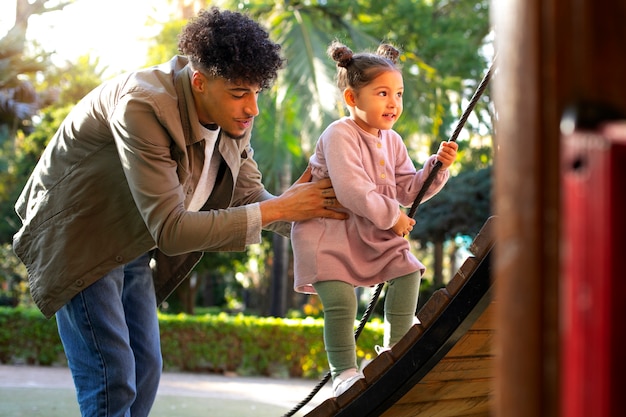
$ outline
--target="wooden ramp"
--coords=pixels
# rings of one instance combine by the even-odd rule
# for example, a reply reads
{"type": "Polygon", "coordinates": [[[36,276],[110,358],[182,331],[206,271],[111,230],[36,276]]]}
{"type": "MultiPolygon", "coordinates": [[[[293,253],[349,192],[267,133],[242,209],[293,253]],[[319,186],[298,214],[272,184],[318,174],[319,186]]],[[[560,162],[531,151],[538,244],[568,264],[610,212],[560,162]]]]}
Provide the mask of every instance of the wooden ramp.
{"type": "Polygon", "coordinates": [[[494,242],[493,233],[495,218],[488,219],[470,247],[473,256],[468,258],[446,287],[435,292],[418,313],[420,324],[414,325],[404,338],[389,351],[382,353],[364,369],[365,377],[339,397],[326,400],[304,417],[375,417],[470,417],[489,416],[492,404],[494,359],[493,344],[494,329],[493,322],[493,305],[491,271],[491,254],[494,242]]]}

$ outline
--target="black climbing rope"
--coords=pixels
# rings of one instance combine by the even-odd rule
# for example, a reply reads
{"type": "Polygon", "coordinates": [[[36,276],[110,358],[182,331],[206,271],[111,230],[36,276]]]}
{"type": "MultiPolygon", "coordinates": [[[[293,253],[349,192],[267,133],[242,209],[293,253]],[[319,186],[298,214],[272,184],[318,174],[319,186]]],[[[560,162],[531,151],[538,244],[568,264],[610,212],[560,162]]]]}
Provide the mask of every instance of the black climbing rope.
{"type": "MultiPolygon", "coordinates": [[[[489,83],[494,68],[495,60],[494,60],[478,87],[467,106],[449,140],[451,142],[455,142],[459,135],[469,116],[489,83]]],[[[441,161],[437,161],[431,172],[429,174],[417,195],[408,213],[408,217],[414,217],[418,207],[428,189],[434,180],[442,165],[441,161]]]]}
{"type": "MultiPolygon", "coordinates": [[[[495,58],[490,66],[468,104],[449,140],[455,142],[467,120],[487,86],[494,70],[495,58]]],[[[411,218],[415,216],[417,209],[426,193],[442,166],[441,162],[437,161],[418,193],[407,215],[411,218]]],[[[369,319],[379,299],[384,283],[380,283],[376,285],[375,290],[354,334],[355,340],[357,340],[369,319]]],[[[322,388],[330,379],[332,373],[328,372],[320,381],[309,394],[309,395],[282,417],[291,417],[309,402],[322,388]]]]}

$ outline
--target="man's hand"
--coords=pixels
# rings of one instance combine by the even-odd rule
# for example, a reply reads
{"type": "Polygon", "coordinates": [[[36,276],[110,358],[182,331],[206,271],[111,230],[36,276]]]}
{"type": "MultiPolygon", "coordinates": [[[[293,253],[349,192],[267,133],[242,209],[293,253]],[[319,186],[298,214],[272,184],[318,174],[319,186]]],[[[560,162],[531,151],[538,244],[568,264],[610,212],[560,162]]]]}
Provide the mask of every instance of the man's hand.
{"type": "Polygon", "coordinates": [[[300,221],[318,217],[322,217],[338,219],[346,219],[348,214],[332,210],[343,207],[338,202],[330,180],[326,179],[312,183],[310,181],[312,177],[310,166],[295,183],[281,195],[269,200],[264,201],[260,203],[263,226],[276,221],[300,221]]]}

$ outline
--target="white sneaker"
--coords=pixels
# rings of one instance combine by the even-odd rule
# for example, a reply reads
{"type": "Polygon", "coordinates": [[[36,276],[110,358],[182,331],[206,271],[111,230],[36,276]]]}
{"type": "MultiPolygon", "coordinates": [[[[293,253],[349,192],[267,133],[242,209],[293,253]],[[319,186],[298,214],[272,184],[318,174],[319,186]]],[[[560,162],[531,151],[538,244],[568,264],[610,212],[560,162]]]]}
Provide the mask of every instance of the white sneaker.
{"type": "Polygon", "coordinates": [[[336,378],[333,382],[333,393],[334,397],[338,397],[345,392],[360,379],[364,378],[364,375],[360,373],[350,376],[345,379],[341,378],[341,375],[336,378]]]}
{"type": "Polygon", "coordinates": [[[382,354],[384,352],[391,350],[391,348],[389,347],[384,347],[379,345],[375,345],[374,349],[378,355],[382,354]]]}

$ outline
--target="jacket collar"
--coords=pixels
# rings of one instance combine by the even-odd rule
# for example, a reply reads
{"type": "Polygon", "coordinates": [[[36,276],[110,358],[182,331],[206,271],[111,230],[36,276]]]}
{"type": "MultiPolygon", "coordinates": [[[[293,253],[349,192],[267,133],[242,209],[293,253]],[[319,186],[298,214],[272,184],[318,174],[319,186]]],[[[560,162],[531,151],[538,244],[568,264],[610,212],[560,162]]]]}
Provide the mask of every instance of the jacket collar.
{"type": "Polygon", "coordinates": [[[199,120],[193,98],[191,83],[191,69],[186,58],[178,56],[174,65],[180,68],[175,68],[174,77],[174,82],[176,91],[178,98],[178,104],[182,126],[186,147],[203,140],[203,138],[199,125],[199,120]],[[178,66],[184,64],[181,68],[178,66]]]}

